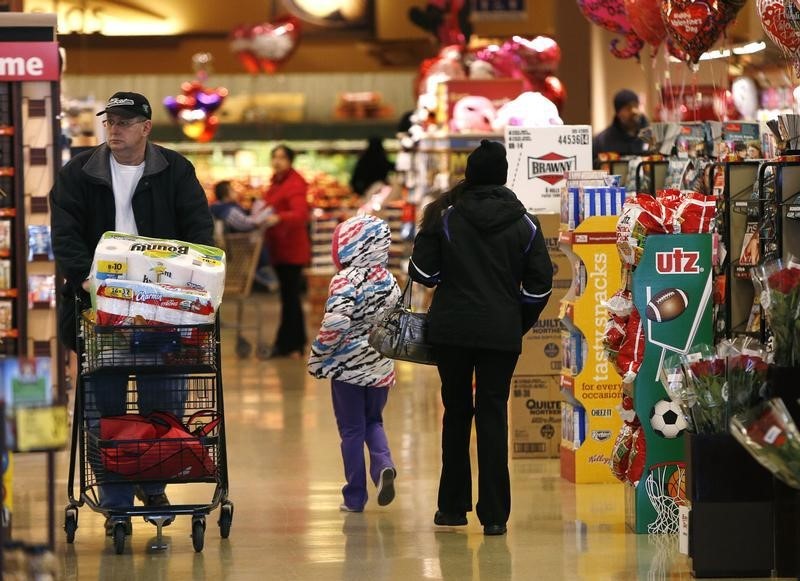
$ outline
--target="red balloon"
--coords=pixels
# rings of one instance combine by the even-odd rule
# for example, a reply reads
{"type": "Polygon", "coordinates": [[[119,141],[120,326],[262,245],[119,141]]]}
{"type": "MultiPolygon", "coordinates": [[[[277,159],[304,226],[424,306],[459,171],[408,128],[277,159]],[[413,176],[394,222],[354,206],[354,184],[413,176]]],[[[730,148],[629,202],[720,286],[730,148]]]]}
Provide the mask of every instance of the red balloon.
{"type": "Polygon", "coordinates": [[[300,21],[292,16],[283,16],[271,22],[266,22],[252,27],[250,31],[251,38],[250,50],[257,58],[263,72],[272,73],[293,54],[299,42],[300,34],[300,21]]]}
{"type": "Polygon", "coordinates": [[[726,9],[723,3],[716,0],[662,0],[661,13],[668,34],[675,44],[687,54],[691,63],[697,63],[701,55],[709,49],[715,43],[722,33],[730,19],[730,10],[726,9]]]}
{"type": "Polygon", "coordinates": [[[218,118],[214,115],[212,115],[205,120],[205,127],[203,131],[196,139],[197,142],[204,143],[210,141],[215,135],[218,128],[219,122],[218,118]]]}
{"type": "Polygon", "coordinates": [[[784,52],[794,67],[796,75],[800,76],[800,36],[793,28],[786,14],[783,0],[757,0],[757,8],[763,28],[772,41],[784,52]]]}
{"type": "Polygon", "coordinates": [[[577,0],[579,8],[585,17],[591,22],[611,32],[624,35],[626,43],[624,48],[619,48],[619,39],[612,40],[610,52],[618,58],[627,58],[636,57],[644,45],[644,41],[638,37],[632,28],[625,11],[623,0],[577,0]]]}
{"type": "Polygon", "coordinates": [[[533,90],[540,93],[554,104],[555,104],[560,114],[562,112],[567,96],[566,90],[562,82],[556,77],[551,75],[540,81],[533,83],[533,90]]]}
{"type": "Polygon", "coordinates": [[[561,58],[561,51],[556,41],[551,38],[543,36],[538,36],[530,40],[515,35],[507,44],[515,56],[520,68],[526,76],[543,79],[557,71],[561,58]]]}
{"type": "Polygon", "coordinates": [[[240,26],[232,31],[231,35],[230,48],[245,69],[250,74],[256,74],[260,72],[260,68],[258,60],[251,50],[251,40],[250,27],[240,26]]]}
{"type": "Polygon", "coordinates": [[[663,42],[667,35],[661,15],[661,0],[624,0],[625,9],[632,29],[640,38],[654,47],[658,47],[663,42]]]}

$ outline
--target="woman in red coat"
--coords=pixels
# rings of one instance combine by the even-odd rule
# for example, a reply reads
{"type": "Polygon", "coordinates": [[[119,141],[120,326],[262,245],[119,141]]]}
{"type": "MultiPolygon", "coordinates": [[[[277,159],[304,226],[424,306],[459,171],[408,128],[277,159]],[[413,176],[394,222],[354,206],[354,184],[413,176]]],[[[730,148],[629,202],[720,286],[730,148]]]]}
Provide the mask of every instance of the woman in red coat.
{"type": "Polygon", "coordinates": [[[274,209],[274,213],[269,222],[270,226],[266,233],[266,243],[280,283],[281,313],[280,324],[271,356],[300,358],[305,348],[307,340],[301,297],[302,289],[302,268],[310,262],[311,252],[308,230],[310,210],[307,199],[307,182],[292,166],[296,152],[284,145],[278,145],[271,151],[271,162],[273,173],[272,182],[264,197],[265,202],[274,209]]]}

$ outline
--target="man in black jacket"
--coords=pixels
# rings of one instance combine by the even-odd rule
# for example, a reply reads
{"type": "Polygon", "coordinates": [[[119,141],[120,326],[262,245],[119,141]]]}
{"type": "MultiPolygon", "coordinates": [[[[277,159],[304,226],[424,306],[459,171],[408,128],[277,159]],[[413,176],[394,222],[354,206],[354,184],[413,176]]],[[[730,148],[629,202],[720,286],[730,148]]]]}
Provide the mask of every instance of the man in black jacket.
{"type": "MultiPolygon", "coordinates": [[[[117,231],[149,237],[176,239],[196,243],[213,244],[213,223],[205,194],[189,161],[177,153],[149,142],[152,110],[147,99],[139,93],[118,92],[111,97],[99,115],[105,115],[106,143],[77,155],[63,167],[50,194],[52,241],[58,272],[67,279],[59,306],[59,336],[61,341],[73,351],[76,347],[75,296],[88,300],[89,275],[96,245],[105,231],[117,231]]],[[[124,415],[128,375],[105,375],[87,387],[86,415],[92,425],[97,426],[97,416],[124,415]]],[[[185,381],[137,377],[138,409],[143,415],[158,408],[182,415],[186,393],[185,381]]],[[[128,482],[100,485],[100,504],[105,508],[123,509],[132,505],[134,489],[128,482]]],[[[168,506],[163,484],[149,483],[138,487],[137,494],[147,507],[168,506]]],[[[98,464],[94,470],[101,480],[102,466],[98,464]]]]}
{"type": "Polygon", "coordinates": [[[444,409],[442,440],[442,467],[435,524],[442,526],[467,525],[466,513],[472,510],[471,474],[469,449],[472,420],[474,414],[478,441],[479,485],[477,513],[487,535],[505,534],[511,504],[508,468],[507,407],[511,380],[521,349],[522,337],[535,323],[551,295],[553,268],[537,218],[529,215],[514,193],[503,185],[507,179],[507,163],[504,145],[486,140],[468,157],[465,182],[426,208],[409,267],[410,278],[427,286],[437,286],[428,315],[427,340],[435,347],[444,409]],[[473,374],[476,380],[474,402],[472,384],[473,374]]]}
{"type": "Polygon", "coordinates": [[[639,99],[635,92],[624,89],[616,93],[614,100],[615,117],[611,125],[603,131],[596,135],[593,142],[593,155],[596,160],[599,154],[610,152],[622,155],[639,155],[645,152],[645,142],[638,137],[639,131],[649,125],[647,119],[641,112],[639,99]]]}

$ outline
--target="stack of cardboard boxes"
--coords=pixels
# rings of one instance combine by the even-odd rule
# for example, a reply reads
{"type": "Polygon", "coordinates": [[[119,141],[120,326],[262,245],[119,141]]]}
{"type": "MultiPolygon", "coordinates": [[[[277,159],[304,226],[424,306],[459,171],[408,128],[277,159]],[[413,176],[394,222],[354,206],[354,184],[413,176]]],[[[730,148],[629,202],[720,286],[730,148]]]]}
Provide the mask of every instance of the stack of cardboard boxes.
{"type": "Polygon", "coordinates": [[[573,283],[573,269],[568,259],[559,249],[558,240],[559,236],[560,216],[555,214],[539,214],[539,218],[554,267],[553,292],[547,305],[534,328],[523,337],[522,351],[512,380],[510,403],[510,424],[511,450],[513,458],[558,458],[561,439],[561,413],[560,376],[562,365],[562,344],[559,314],[560,302],[573,283]]]}

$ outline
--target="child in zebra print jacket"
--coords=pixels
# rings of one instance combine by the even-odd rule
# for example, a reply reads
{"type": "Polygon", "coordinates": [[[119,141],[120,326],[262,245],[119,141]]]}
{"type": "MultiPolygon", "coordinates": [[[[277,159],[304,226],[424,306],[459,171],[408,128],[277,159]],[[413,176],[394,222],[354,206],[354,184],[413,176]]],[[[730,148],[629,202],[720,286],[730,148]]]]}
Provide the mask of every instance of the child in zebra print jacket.
{"type": "Polygon", "coordinates": [[[331,280],[325,314],[318,334],[312,345],[308,366],[309,373],[316,378],[331,378],[333,406],[340,435],[346,482],[342,490],[344,501],[340,507],[343,511],[362,512],[367,501],[366,468],[363,451],[365,443],[370,454],[370,475],[377,488],[378,505],[390,504],[395,495],[394,484],[396,474],[383,425],[382,413],[387,401],[389,388],[395,383],[394,362],[377,353],[368,343],[369,334],[373,327],[400,298],[400,288],[387,267],[391,233],[385,221],[372,216],[358,216],[341,223],[334,232],[332,254],[339,271],[331,280]]]}

